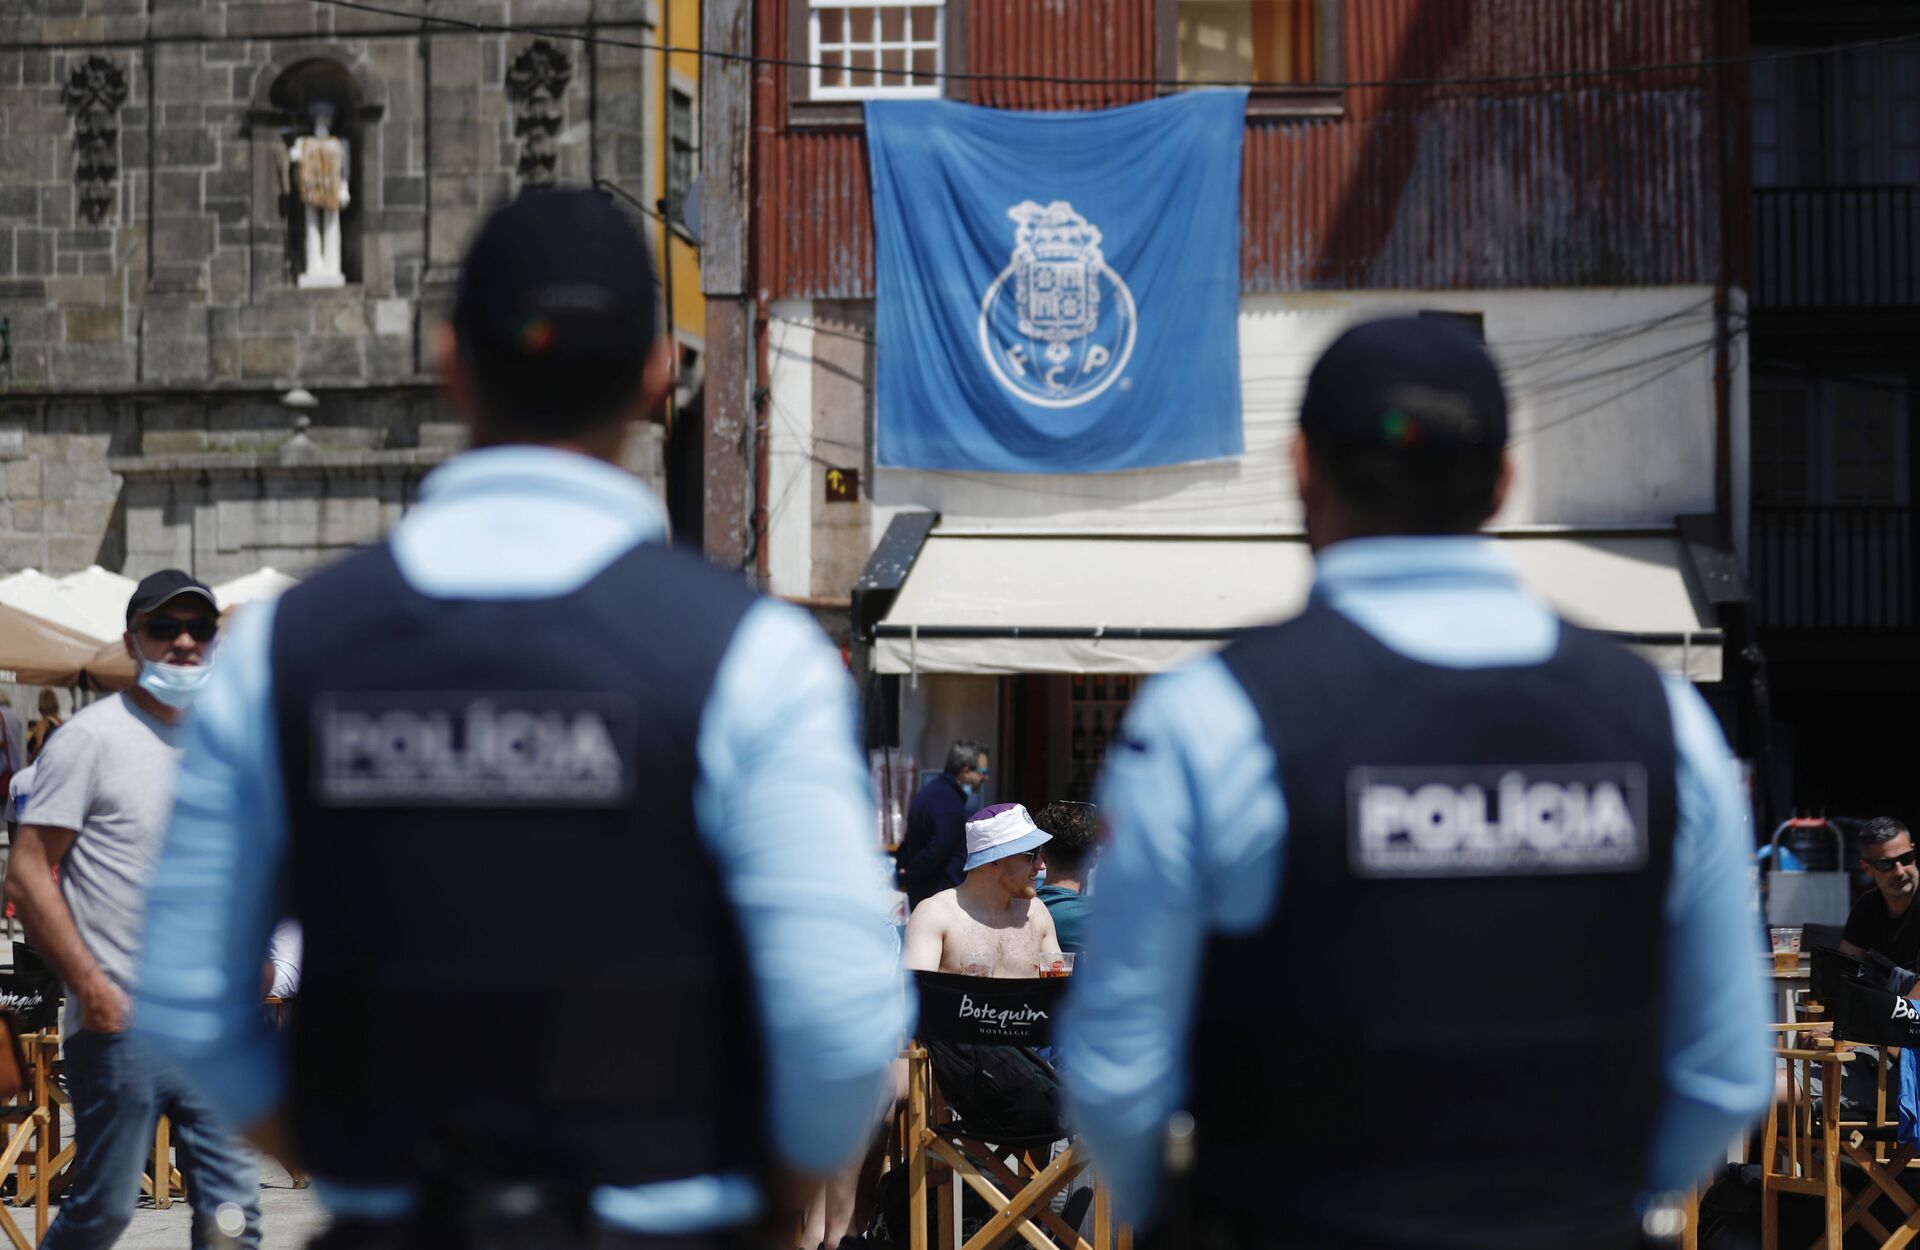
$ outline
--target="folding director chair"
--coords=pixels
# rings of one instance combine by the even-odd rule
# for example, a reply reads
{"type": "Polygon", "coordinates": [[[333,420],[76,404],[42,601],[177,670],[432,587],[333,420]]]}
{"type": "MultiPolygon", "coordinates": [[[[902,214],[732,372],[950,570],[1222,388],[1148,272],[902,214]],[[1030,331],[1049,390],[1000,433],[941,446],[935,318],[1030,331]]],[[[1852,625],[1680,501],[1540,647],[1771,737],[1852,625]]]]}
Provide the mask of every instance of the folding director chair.
{"type": "MultiPolygon", "coordinates": [[[[929,1185],[937,1188],[939,1250],[951,1250],[955,1211],[960,1202],[956,1180],[984,1199],[994,1214],[959,1250],[995,1250],[1017,1235],[1035,1250],[1111,1250],[1115,1231],[1105,1190],[1096,1184],[1093,1198],[1094,1240],[1091,1246],[1048,1205],[1089,1166],[1077,1142],[1049,1159],[1053,1143],[1068,1136],[1064,1128],[1020,1135],[955,1115],[936,1078],[929,1043],[1031,1049],[1046,1046],[1066,982],[1060,979],[999,979],[919,972],[920,1022],[917,1040],[908,1045],[908,1102],[903,1145],[909,1174],[910,1250],[929,1250],[929,1185]]],[[[1119,1250],[1131,1250],[1130,1232],[1119,1230],[1119,1250]]]]}
{"type": "Polygon", "coordinates": [[[53,1074],[59,1043],[58,1034],[50,1031],[18,1034],[11,1014],[0,1012],[0,1088],[9,1100],[0,1109],[0,1121],[8,1124],[4,1148],[0,1150],[0,1176],[17,1169],[14,1206],[32,1205],[35,1209],[35,1233],[30,1241],[5,1209],[0,1207],[0,1233],[15,1250],[32,1250],[44,1236],[49,1223],[49,1204],[56,1176],[71,1160],[74,1148],[70,1142],[63,1150],[58,1144],[60,1096],[53,1074]]]}
{"type": "Polygon", "coordinates": [[[1839,1250],[1851,1229],[1864,1230],[1882,1250],[1898,1250],[1920,1238],[1920,1204],[1903,1185],[1904,1174],[1920,1164],[1920,1149],[1899,1140],[1896,1081],[1901,1050],[1920,1047],[1920,1005],[1858,976],[1858,965],[1842,974],[1836,967],[1821,988],[1830,1020],[1814,1025],[1775,1025],[1788,1040],[1778,1054],[1785,1067],[1786,1091],[1769,1114],[1763,1174],[1763,1250],[1778,1250],[1778,1193],[1797,1192],[1822,1197],[1826,1229],[1811,1250],[1839,1250]],[[1872,1063],[1870,1103],[1850,1110],[1843,1108],[1844,1066],[1872,1063]],[[1884,1204],[1893,1209],[1885,1222],[1876,1212],[1884,1204]],[[1817,1096],[1812,1077],[1820,1075],[1817,1096]]]}
{"type": "MultiPolygon", "coordinates": [[[[1874,1104],[1865,1110],[1864,1123],[1841,1118],[1841,1156],[1857,1166],[1863,1181],[1842,1214],[1841,1234],[1858,1225],[1874,1236],[1882,1250],[1897,1250],[1920,1237],[1920,1204],[1902,1184],[1903,1175],[1920,1160],[1920,1149],[1899,1140],[1898,1094],[1891,1084],[1898,1079],[1898,1064],[1920,1061],[1920,1053],[1901,1054],[1920,1046],[1920,1004],[1865,980],[1848,976],[1837,985],[1833,1010],[1836,1041],[1851,1048],[1878,1047],[1874,1104]],[[1889,1229],[1873,1212],[1882,1202],[1891,1205],[1898,1223],[1889,1229]]],[[[1839,1239],[1828,1239],[1819,1250],[1838,1250],[1839,1239]]]]}

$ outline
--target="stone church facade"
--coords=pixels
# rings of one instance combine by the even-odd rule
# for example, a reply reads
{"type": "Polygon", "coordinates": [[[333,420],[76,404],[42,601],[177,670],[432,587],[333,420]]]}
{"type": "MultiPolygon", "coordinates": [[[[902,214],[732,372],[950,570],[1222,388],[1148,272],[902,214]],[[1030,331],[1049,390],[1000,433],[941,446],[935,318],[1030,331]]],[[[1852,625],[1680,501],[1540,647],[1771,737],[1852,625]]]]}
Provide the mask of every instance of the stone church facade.
{"type": "MultiPolygon", "coordinates": [[[[426,471],[459,448],[460,432],[437,402],[429,375],[431,335],[450,304],[459,253],[484,210],[527,184],[605,180],[649,206],[662,196],[654,151],[661,97],[659,53],[564,38],[590,30],[607,41],[659,42],[657,0],[406,0],[387,8],[515,27],[510,33],[453,29],[305,0],[14,0],[0,8],[0,574],[30,567],[61,574],[96,563],[134,575],[176,564],[214,582],[267,565],[298,574],[379,536],[408,505],[426,471]],[[302,286],[306,221],[290,151],[323,110],[346,148],[338,285],[302,286]]],[[[661,487],[661,439],[653,426],[633,440],[633,468],[661,487]]]]}

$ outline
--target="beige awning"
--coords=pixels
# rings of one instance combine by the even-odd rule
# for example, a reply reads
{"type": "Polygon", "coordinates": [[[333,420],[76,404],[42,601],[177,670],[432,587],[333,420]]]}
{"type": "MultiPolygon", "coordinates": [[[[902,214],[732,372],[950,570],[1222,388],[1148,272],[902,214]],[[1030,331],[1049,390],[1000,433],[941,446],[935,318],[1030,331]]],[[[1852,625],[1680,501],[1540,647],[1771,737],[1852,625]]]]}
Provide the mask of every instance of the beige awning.
{"type": "Polygon", "coordinates": [[[30,685],[63,686],[76,684],[101,644],[97,640],[57,622],[48,620],[0,602],[0,682],[30,685]]]}
{"type": "MultiPolygon", "coordinates": [[[[1313,578],[1312,554],[1299,536],[1018,535],[936,531],[927,537],[888,613],[874,628],[873,665],[881,673],[1159,672],[1220,647],[1240,629],[1288,618],[1303,606],[1313,578]]],[[[1694,580],[1678,533],[1613,531],[1587,534],[1557,532],[1500,535],[1525,584],[1571,621],[1618,637],[1658,666],[1702,683],[1720,680],[1722,637],[1713,613],[1694,580]]]]}

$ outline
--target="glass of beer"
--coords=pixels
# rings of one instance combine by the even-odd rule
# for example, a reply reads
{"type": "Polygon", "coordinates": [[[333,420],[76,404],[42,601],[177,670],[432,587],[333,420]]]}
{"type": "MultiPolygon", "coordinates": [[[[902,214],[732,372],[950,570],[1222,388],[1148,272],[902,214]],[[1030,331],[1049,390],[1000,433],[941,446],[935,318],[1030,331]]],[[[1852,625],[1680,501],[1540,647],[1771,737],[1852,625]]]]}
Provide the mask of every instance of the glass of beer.
{"type": "Polygon", "coordinates": [[[1058,952],[1045,952],[1041,957],[1038,970],[1040,978],[1062,978],[1071,976],[1075,959],[1074,953],[1058,952]]]}
{"type": "Polygon", "coordinates": [[[1798,968],[1801,934],[1801,929],[1794,927],[1772,927],[1769,931],[1775,970],[1782,972],[1794,971],[1798,968]]]}
{"type": "Polygon", "coordinates": [[[961,974],[970,977],[993,977],[995,969],[995,962],[993,954],[987,951],[971,951],[960,955],[958,961],[961,974]]]}

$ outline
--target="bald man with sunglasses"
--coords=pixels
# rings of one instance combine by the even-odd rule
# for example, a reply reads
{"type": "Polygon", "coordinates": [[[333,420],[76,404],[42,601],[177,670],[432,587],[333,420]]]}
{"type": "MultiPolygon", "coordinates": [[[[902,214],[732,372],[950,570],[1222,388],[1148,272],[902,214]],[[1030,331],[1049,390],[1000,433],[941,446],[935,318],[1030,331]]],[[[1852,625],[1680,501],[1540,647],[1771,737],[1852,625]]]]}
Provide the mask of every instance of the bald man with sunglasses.
{"type": "Polygon", "coordinates": [[[171,1118],[193,1211],[192,1245],[254,1247],[259,1241],[258,1159],[224,1120],[126,1038],[144,915],[172,804],[189,709],[210,672],[220,619],[212,590],[184,571],[170,568],[143,578],[128,602],[124,645],[139,670],[135,687],[79,710],[42,751],[7,871],[6,894],[19,910],[30,940],[68,987],[62,1029],[64,1059],[76,1117],[76,1156],[67,1195],[41,1246],[54,1250],[86,1250],[113,1245],[131,1219],[158,1115],[171,1118]]]}
{"type": "Polygon", "coordinates": [[[1867,951],[1875,951],[1900,967],[1910,969],[1920,966],[1920,909],[1912,906],[1920,891],[1920,874],[1912,835],[1904,825],[1891,817],[1878,817],[1861,828],[1861,861],[1871,875],[1875,888],[1861,895],[1853,904],[1844,929],[1841,951],[1858,959],[1867,951]]]}

